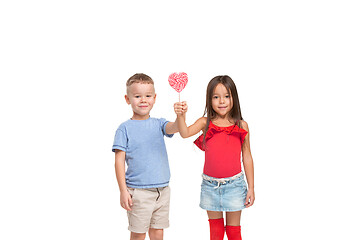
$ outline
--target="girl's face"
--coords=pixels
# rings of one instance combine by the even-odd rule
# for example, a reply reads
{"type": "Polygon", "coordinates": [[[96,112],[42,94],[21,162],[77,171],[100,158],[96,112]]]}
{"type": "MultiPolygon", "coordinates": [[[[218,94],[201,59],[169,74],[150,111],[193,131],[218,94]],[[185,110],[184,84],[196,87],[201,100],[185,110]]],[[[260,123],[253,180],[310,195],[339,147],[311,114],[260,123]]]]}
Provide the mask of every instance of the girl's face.
{"type": "Polygon", "coordinates": [[[213,92],[212,99],[212,107],[219,117],[223,118],[227,117],[233,106],[233,100],[231,95],[223,84],[219,83],[215,88],[213,92]]]}

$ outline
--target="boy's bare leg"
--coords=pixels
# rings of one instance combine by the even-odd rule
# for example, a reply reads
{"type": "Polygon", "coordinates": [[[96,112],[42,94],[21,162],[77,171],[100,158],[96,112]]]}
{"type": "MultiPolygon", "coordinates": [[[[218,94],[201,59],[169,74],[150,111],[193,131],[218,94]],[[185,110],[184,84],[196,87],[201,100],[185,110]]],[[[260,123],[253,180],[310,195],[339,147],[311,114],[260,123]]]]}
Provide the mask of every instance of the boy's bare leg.
{"type": "Polygon", "coordinates": [[[146,233],[137,233],[131,232],[130,240],[144,240],[146,236],[146,233]]]}
{"type": "Polygon", "coordinates": [[[149,230],[149,234],[150,240],[163,240],[163,229],[158,229],[150,228],[149,230]]]}

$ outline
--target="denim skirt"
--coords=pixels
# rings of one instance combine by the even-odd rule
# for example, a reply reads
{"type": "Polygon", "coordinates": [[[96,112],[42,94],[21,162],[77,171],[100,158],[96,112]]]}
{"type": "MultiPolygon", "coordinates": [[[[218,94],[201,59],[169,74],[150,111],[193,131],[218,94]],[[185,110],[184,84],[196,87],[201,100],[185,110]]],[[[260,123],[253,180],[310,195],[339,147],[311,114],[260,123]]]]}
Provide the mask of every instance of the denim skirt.
{"type": "Polygon", "coordinates": [[[224,211],[228,212],[235,211],[239,211],[245,208],[245,203],[247,192],[247,185],[244,179],[242,172],[232,177],[226,178],[214,178],[203,174],[203,179],[201,187],[200,208],[210,211],[224,211]]]}

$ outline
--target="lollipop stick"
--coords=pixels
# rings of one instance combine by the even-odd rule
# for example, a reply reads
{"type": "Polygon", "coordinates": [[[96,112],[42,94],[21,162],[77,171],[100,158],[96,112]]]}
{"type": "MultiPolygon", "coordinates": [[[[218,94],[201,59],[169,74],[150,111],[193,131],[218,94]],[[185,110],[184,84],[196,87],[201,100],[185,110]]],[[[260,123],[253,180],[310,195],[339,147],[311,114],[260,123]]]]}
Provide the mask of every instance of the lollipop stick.
{"type": "Polygon", "coordinates": [[[179,93],[179,103],[180,101],[180,91],[179,93]]]}

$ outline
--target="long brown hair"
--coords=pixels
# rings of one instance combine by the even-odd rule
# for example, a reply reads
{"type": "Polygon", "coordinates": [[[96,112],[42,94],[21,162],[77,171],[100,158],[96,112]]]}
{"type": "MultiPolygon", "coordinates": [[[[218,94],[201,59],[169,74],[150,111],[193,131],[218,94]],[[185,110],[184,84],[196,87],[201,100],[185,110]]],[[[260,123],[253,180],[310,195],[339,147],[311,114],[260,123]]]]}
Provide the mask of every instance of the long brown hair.
{"type": "Polygon", "coordinates": [[[229,116],[241,129],[241,121],[239,120],[243,120],[240,107],[240,104],[237,91],[236,86],[234,82],[229,76],[225,75],[221,75],[215,77],[208,83],[206,95],[206,105],[205,109],[204,114],[203,116],[207,115],[207,120],[204,133],[203,143],[205,143],[205,137],[209,126],[210,120],[212,120],[216,117],[217,113],[213,110],[212,105],[212,99],[214,91],[214,90],[218,84],[223,84],[232,97],[233,105],[233,106],[229,114],[229,116]]]}

